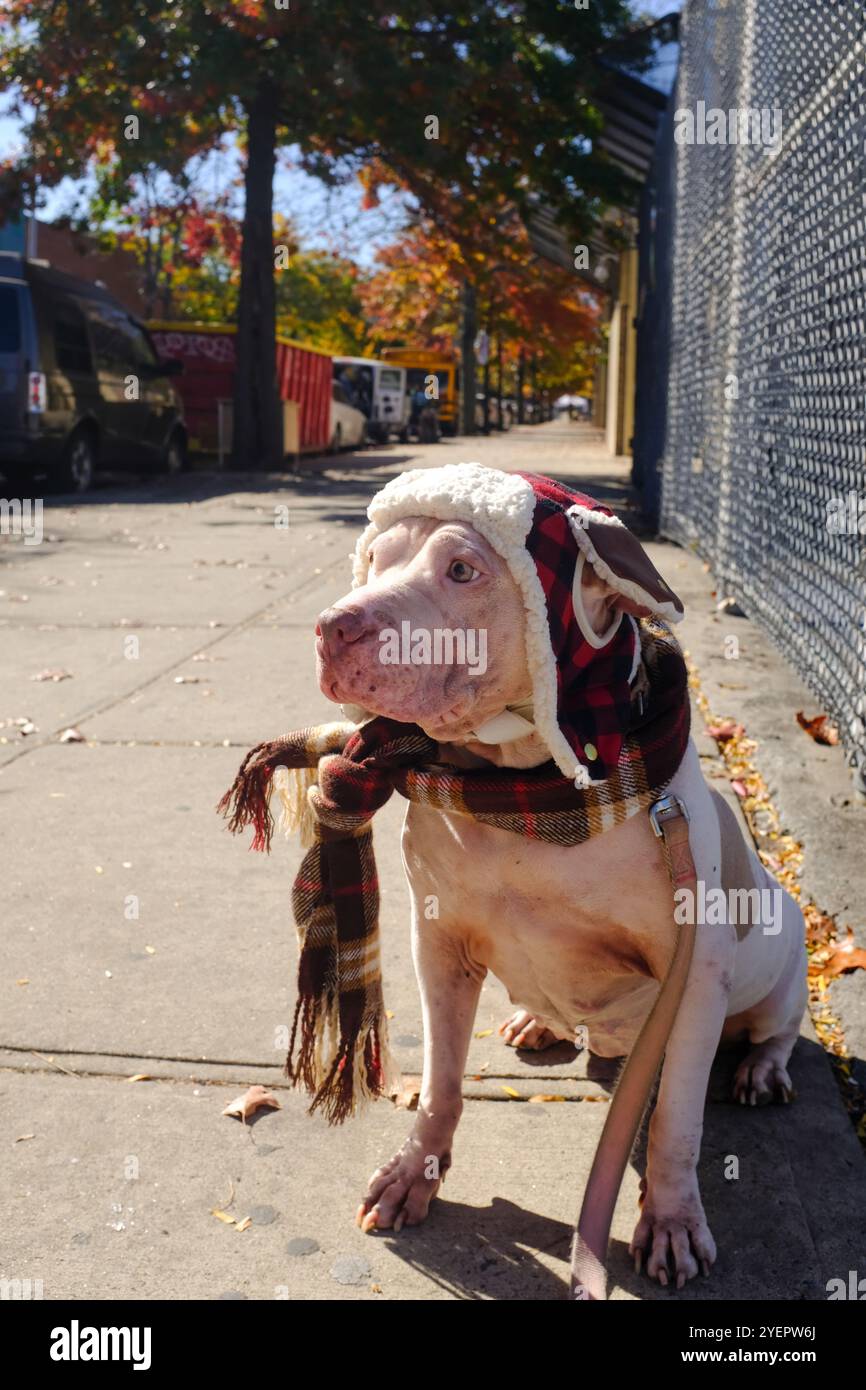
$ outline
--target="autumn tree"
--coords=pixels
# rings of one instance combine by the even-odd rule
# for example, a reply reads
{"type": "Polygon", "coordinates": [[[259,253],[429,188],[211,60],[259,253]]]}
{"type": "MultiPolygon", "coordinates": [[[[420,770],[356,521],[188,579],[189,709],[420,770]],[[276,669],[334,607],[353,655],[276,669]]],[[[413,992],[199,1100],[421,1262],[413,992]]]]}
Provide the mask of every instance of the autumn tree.
{"type": "Polygon", "coordinates": [[[627,196],[625,176],[595,148],[601,120],[590,98],[600,78],[598,55],[630,22],[626,0],[596,0],[585,10],[558,0],[456,0],[433,11],[421,0],[272,0],[126,0],[6,0],[0,76],[18,92],[27,120],[29,158],[7,171],[7,191],[80,174],[100,148],[110,145],[122,169],[178,161],[210,146],[227,131],[237,131],[246,153],[235,410],[235,458],[238,465],[272,465],[282,456],[273,348],[277,301],[274,280],[273,181],[278,144],[297,143],[308,169],[333,182],[378,157],[433,216],[443,189],[472,207],[502,196],[523,207],[534,191],[565,217],[576,239],[583,240],[605,204],[627,196]]]}

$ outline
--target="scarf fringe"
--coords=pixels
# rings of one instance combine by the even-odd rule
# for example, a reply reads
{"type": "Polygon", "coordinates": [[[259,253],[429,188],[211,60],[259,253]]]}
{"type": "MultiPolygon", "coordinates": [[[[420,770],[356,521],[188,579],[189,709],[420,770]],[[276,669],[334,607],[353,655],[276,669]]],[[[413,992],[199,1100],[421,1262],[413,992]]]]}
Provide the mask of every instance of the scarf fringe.
{"type": "Polygon", "coordinates": [[[299,831],[301,847],[308,848],[315,842],[317,819],[309,798],[309,791],[318,784],[318,772],[316,768],[289,768],[279,766],[275,769],[272,781],[273,790],[277,793],[282,808],[279,828],[286,838],[299,831]]]}
{"type": "Polygon", "coordinates": [[[284,1072],[295,1087],[302,1087],[312,1098],[308,1114],[321,1110],[331,1125],[339,1124],[356,1113],[359,1107],[375,1100],[392,1089],[397,1074],[389,1048],[387,1022],[384,1012],[371,1024],[361,1027],[355,1034],[341,1035],[339,1024],[339,1003],[336,997],[319,998],[304,996],[298,999],[284,1072]],[[294,1055],[299,1029],[300,1040],[296,1058],[294,1055]]]}

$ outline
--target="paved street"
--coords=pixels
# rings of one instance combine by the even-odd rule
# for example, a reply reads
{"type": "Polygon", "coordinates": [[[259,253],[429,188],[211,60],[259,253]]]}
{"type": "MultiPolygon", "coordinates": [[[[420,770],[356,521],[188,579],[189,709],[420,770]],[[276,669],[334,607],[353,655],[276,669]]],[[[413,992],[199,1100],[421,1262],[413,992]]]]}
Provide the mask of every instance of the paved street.
{"type": "MultiPolygon", "coordinates": [[[[412,1118],[386,1100],[336,1131],[305,1115],[305,1100],[283,1087],[281,1030],[290,1019],[296,954],[289,895],[299,847],[279,841],[269,861],[227,834],[213,810],[249,745],[335,713],[315,687],[311,625],[320,609],[349,589],[349,555],[372,493],[404,468],[468,459],[559,475],[632,516],[626,461],[610,459],[592,427],[564,422],[485,439],[383,449],[314,463],[284,478],[196,472],[178,481],[108,483],[80,501],[46,499],[42,545],[0,536],[0,835],[5,890],[0,960],[0,1139],[5,1152],[0,1277],[42,1279],[45,1298],[558,1299],[566,1292],[571,1230],[607,1105],[607,1087],[569,1047],[531,1057],[508,1050],[494,1032],[510,1006],[497,981],[485,984],[465,1079],[466,1106],[447,1183],[425,1227],[365,1238],[351,1224],[369,1172],[401,1144],[412,1118]],[[220,1111],[252,1083],[273,1087],[283,1106],[245,1127],[220,1111]],[[524,1103],[541,1094],[562,1096],[563,1103],[524,1103]],[[60,741],[66,729],[79,729],[84,741],[60,741]]],[[[725,1061],[712,1081],[700,1175],[709,1220],[721,1252],[713,1276],[683,1290],[680,1299],[823,1299],[827,1280],[866,1267],[866,1162],[808,1020],[793,1062],[797,1104],[754,1112],[725,1103],[725,1061]],[[739,1179],[725,1179],[727,1156],[739,1157],[739,1179]]],[[[714,708],[741,720],[760,738],[763,771],[806,849],[803,882],[864,939],[866,899],[856,858],[866,811],[853,801],[840,750],[811,744],[792,718],[811,698],[747,619],[718,619],[712,576],[691,552],[652,543],[652,559],[689,606],[683,635],[714,708]],[[735,680],[719,649],[732,620],[742,649],[735,680]]],[[[407,899],[396,845],[402,809],[395,798],[376,819],[386,994],[397,1060],[408,1076],[420,1071],[422,1024],[409,953],[407,899]]],[[[636,1217],[641,1154],[626,1175],[612,1233],[612,1297],[628,1300],[673,1296],[633,1274],[625,1251],[636,1217]]],[[[863,972],[844,978],[835,997],[853,1055],[866,1056],[863,972]]],[[[715,743],[697,731],[708,774],[720,774],[715,743]]]]}

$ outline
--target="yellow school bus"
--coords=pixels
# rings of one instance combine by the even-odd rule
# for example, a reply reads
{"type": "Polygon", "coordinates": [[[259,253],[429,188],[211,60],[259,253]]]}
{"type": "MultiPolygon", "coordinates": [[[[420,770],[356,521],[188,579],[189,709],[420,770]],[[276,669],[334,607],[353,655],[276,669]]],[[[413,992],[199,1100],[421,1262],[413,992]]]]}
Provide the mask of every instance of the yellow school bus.
{"type": "Polygon", "coordinates": [[[410,347],[389,347],[381,350],[379,354],[381,360],[395,363],[407,368],[407,391],[410,397],[420,388],[424,390],[427,376],[433,374],[437,377],[439,385],[438,413],[443,433],[452,435],[457,433],[459,380],[456,360],[445,353],[410,347]]]}

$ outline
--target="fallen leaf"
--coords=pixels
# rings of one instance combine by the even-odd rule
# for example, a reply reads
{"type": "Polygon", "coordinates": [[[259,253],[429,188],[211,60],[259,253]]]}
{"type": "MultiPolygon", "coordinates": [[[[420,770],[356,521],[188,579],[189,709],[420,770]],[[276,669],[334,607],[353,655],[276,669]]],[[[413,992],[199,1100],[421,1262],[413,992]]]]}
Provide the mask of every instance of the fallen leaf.
{"type": "Polygon", "coordinates": [[[244,1231],[252,1225],[251,1217],[246,1217],[240,1222],[236,1224],[236,1230],[240,1232],[244,1231]]]}
{"type": "Polygon", "coordinates": [[[16,1143],[26,1141],[35,1138],[35,1135],[32,1133],[28,1133],[17,1136],[14,1142],[16,1143]]]}
{"type": "Polygon", "coordinates": [[[196,676],[179,675],[174,678],[174,684],[191,684],[200,682],[200,678],[196,676]]]}
{"type": "Polygon", "coordinates": [[[837,977],[847,971],[859,968],[866,969],[866,949],[856,946],[853,931],[848,927],[844,938],[833,943],[826,951],[826,957],[813,971],[810,963],[810,973],[824,976],[837,977]]]}
{"type": "Polygon", "coordinates": [[[127,1082],[138,1082],[152,1079],[148,1074],[138,1073],[126,1078],[127,1082]]]}
{"type": "Polygon", "coordinates": [[[744,732],[743,726],[730,719],[726,720],[722,720],[707,726],[707,733],[717,741],[722,742],[734,737],[742,736],[744,732]]]}
{"type": "Polygon", "coordinates": [[[47,668],[31,676],[30,680],[38,682],[51,681],[56,683],[66,679],[72,678],[71,673],[64,669],[60,668],[47,668]]]}
{"type": "Polygon", "coordinates": [[[520,1099],[520,1093],[514,1089],[507,1086],[503,1085],[501,1089],[511,1098],[520,1099]]]}
{"type": "Polygon", "coordinates": [[[747,789],[743,782],[739,780],[732,780],[731,785],[737,795],[742,798],[746,798],[748,795],[747,789]]]}
{"type": "Polygon", "coordinates": [[[274,1109],[280,1109],[281,1105],[277,1098],[267,1091],[263,1085],[254,1085],[249,1087],[245,1094],[239,1097],[224,1108],[222,1115],[239,1118],[245,1123],[247,1118],[263,1107],[274,1109]]]}
{"type": "Polygon", "coordinates": [[[85,736],[74,726],[68,728],[61,733],[59,740],[62,743],[81,742],[85,742],[85,736]]]}
{"type": "Polygon", "coordinates": [[[562,1095],[552,1094],[538,1094],[529,1097],[529,1103],[536,1103],[564,1102],[566,1098],[562,1095]]]}
{"type": "Polygon", "coordinates": [[[30,982],[29,978],[22,978],[17,980],[16,981],[16,985],[21,986],[27,986],[30,982]]]}
{"type": "Polygon", "coordinates": [[[797,722],[817,743],[825,745],[836,745],[839,741],[838,731],[826,714],[820,714],[811,719],[806,718],[803,712],[799,711],[796,715],[797,722]]]}
{"type": "Polygon", "coordinates": [[[237,1225],[236,1218],[225,1212],[219,1209],[212,1209],[211,1214],[225,1224],[237,1225]]]}
{"type": "Polygon", "coordinates": [[[474,1036],[478,1039],[480,1039],[491,1036],[493,1033],[493,1029],[486,1029],[488,1030],[477,1031],[474,1036]]]}

